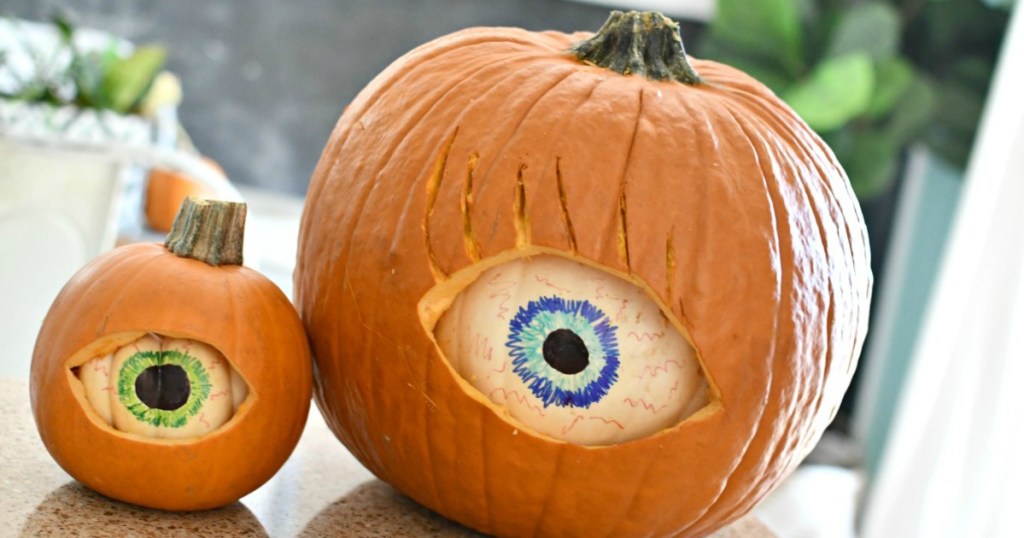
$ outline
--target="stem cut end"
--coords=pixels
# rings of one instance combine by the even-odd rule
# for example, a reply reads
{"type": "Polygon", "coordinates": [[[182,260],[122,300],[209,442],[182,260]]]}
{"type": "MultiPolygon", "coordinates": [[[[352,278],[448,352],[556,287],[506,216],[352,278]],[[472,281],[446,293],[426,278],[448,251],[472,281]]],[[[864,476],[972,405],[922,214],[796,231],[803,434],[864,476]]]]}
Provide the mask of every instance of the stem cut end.
{"type": "Polygon", "coordinates": [[[658,12],[613,11],[600,30],[594,36],[573,44],[571,51],[582,61],[608,69],[624,75],[638,75],[654,80],[674,80],[691,86],[703,82],[689,63],[682,43],[678,24],[658,12]]]}
{"type": "Polygon", "coordinates": [[[177,256],[196,259],[213,266],[230,265],[243,265],[243,253],[244,229],[246,214],[246,204],[219,200],[205,200],[194,197],[188,197],[181,206],[165,242],[165,247],[177,256]]]}

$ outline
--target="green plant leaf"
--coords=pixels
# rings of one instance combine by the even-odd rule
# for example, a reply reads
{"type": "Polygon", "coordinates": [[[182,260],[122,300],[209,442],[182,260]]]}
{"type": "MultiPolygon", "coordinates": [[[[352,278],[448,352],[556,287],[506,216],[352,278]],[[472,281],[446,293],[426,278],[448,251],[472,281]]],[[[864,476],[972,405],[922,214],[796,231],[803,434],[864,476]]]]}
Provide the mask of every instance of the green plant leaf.
{"type": "Polygon", "coordinates": [[[936,115],[936,90],[931,80],[923,76],[919,76],[913,80],[910,86],[897,101],[886,126],[887,135],[894,143],[905,144],[921,136],[925,128],[933,122],[936,115]]]}
{"type": "Polygon", "coordinates": [[[753,2],[746,0],[719,0],[717,6],[717,14],[711,25],[711,33],[741,52],[762,53],[769,50],[780,64],[792,75],[799,74],[803,68],[803,53],[800,20],[800,0],[760,0],[753,2]]]}
{"type": "Polygon", "coordinates": [[[833,32],[826,57],[839,57],[858,52],[865,52],[876,61],[890,58],[897,54],[901,29],[900,15],[892,5],[877,1],[852,4],[840,14],[840,18],[833,32]]]}
{"type": "Polygon", "coordinates": [[[865,53],[857,53],[841,57],[829,59],[816,66],[809,77],[793,87],[783,95],[784,100],[816,131],[829,131],[840,127],[867,110],[874,88],[874,69],[871,61],[865,53]]]}
{"type": "Polygon", "coordinates": [[[884,131],[876,129],[856,129],[849,127],[828,138],[835,143],[833,149],[848,175],[855,192],[860,199],[865,200],[883,193],[891,184],[895,177],[902,145],[894,142],[884,131]]]}
{"type": "Polygon", "coordinates": [[[902,95],[910,88],[914,81],[915,73],[913,67],[906,61],[900,58],[894,58],[875,64],[875,88],[870,100],[866,113],[869,118],[878,119],[888,115],[902,95]]]}
{"type": "Polygon", "coordinates": [[[71,21],[71,16],[65,11],[57,11],[52,17],[52,24],[56,27],[61,38],[66,43],[72,43],[75,30],[74,24],[71,21]]]}
{"type": "Polygon", "coordinates": [[[128,112],[143,96],[155,77],[163,67],[166,57],[166,52],[162,47],[152,46],[138,48],[131,56],[116,61],[112,63],[104,76],[100,86],[100,92],[103,96],[102,101],[108,104],[110,108],[120,113],[128,112]]]}

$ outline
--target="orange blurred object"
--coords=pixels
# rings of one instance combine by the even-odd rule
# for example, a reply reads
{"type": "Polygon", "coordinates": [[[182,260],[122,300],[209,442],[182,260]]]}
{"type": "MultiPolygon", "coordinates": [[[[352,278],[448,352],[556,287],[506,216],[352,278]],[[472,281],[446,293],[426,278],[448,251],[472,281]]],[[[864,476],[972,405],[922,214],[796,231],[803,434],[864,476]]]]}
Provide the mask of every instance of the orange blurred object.
{"type": "MultiPolygon", "coordinates": [[[[188,175],[178,171],[159,168],[153,168],[150,173],[146,189],[145,208],[146,223],[152,229],[161,232],[168,232],[171,228],[175,217],[183,201],[189,196],[195,196],[201,198],[210,198],[214,196],[214,191],[209,187],[188,175]]],[[[208,157],[204,157],[203,162],[212,169],[226,176],[218,163],[208,157]]]]}

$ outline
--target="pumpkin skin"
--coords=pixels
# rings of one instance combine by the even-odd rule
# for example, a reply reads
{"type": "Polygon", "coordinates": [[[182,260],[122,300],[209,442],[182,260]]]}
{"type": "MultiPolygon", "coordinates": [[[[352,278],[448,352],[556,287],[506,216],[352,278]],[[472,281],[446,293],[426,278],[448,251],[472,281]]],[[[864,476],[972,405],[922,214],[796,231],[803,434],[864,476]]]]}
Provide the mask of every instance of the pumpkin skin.
{"type": "Polygon", "coordinates": [[[729,66],[691,58],[704,83],[693,85],[623,75],[578,60],[566,50],[588,34],[535,33],[510,28],[478,28],[458,32],[423,45],[396,61],[365,88],[341,116],[315,171],[302,220],[295,283],[296,303],[310,337],[316,362],[314,397],[335,434],[369,470],[425,506],[482,532],[500,535],[704,536],[746,513],[802,460],[834,416],[851,377],[865,335],[872,281],[865,227],[847,178],[827,146],[765,86],[729,66]],[[533,433],[478,393],[451,368],[430,332],[437,313],[424,315],[423,298],[452,280],[456,289],[495,261],[544,253],[564,256],[601,268],[641,286],[682,327],[697,352],[719,406],[648,437],[610,446],[584,447],[533,433]]]}
{"type": "MultiPolygon", "coordinates": [[[[170,230],[179,208],[184,200],[190,196],[205,198],[215,197],[215,193],[208,187],[187,175],[173,170],[155,168],[150,171],[146,187],[145,204],[144,211],[147,225],[155,231],[166,232],[170,230]]],[[[212,159],[204,157],[203,162],[212,169],[224,175],[223,169],[212,159]]]]}
{"type": "Polygon", "coordinates": [[[61,291],[44,321],[33,356],[30,385],[33,411],[41,439],[58,464],[83,484],[109,497],[143,506],[168,510],[199,510],[227,505],[260,486],[281,467],[299,440],[308,413],[312,383],[311,360],[302,324],[284,294],[269,279],[246,267],[234,265],[212,266],[194,259],[180,258],[160,244],[136,244],[122,247],[101,256],[79,271],[61,291]],[[118,347],[148,332],[206,342],[221,352],[248,384],[249,395],[236,414],[220,428],[204,436],[189,440],[160,442],[111,429],[87,406],[81,385],[69,368],[89,359],[80,352],[88,346],[118,347]]]}

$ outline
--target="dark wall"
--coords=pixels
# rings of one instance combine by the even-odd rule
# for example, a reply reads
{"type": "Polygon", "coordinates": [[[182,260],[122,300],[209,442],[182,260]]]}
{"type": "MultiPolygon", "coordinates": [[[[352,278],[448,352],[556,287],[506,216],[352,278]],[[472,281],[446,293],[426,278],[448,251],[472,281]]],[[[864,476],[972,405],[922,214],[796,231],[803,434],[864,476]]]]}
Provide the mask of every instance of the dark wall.
{"type": "Polygon", "coordinates": [[[180,109],[180,119],[199,149],[222,164],[233,181],[303,194],[326,140],[342,109],[373,76],[405,52],[426,41],[468,26],[517,26],[535,30],[597,30],[608,15],[608,8],[555,0],[291,0],[157,1],[115,0],[41,1],[32,0],[0,0],[0,13],[36,20],[47,20],[57,7],[68,7],[80,25],[113,32],[139,43],[159,42],[169,48],[169,68],[183,80],[184,100],[180,109]]]}

